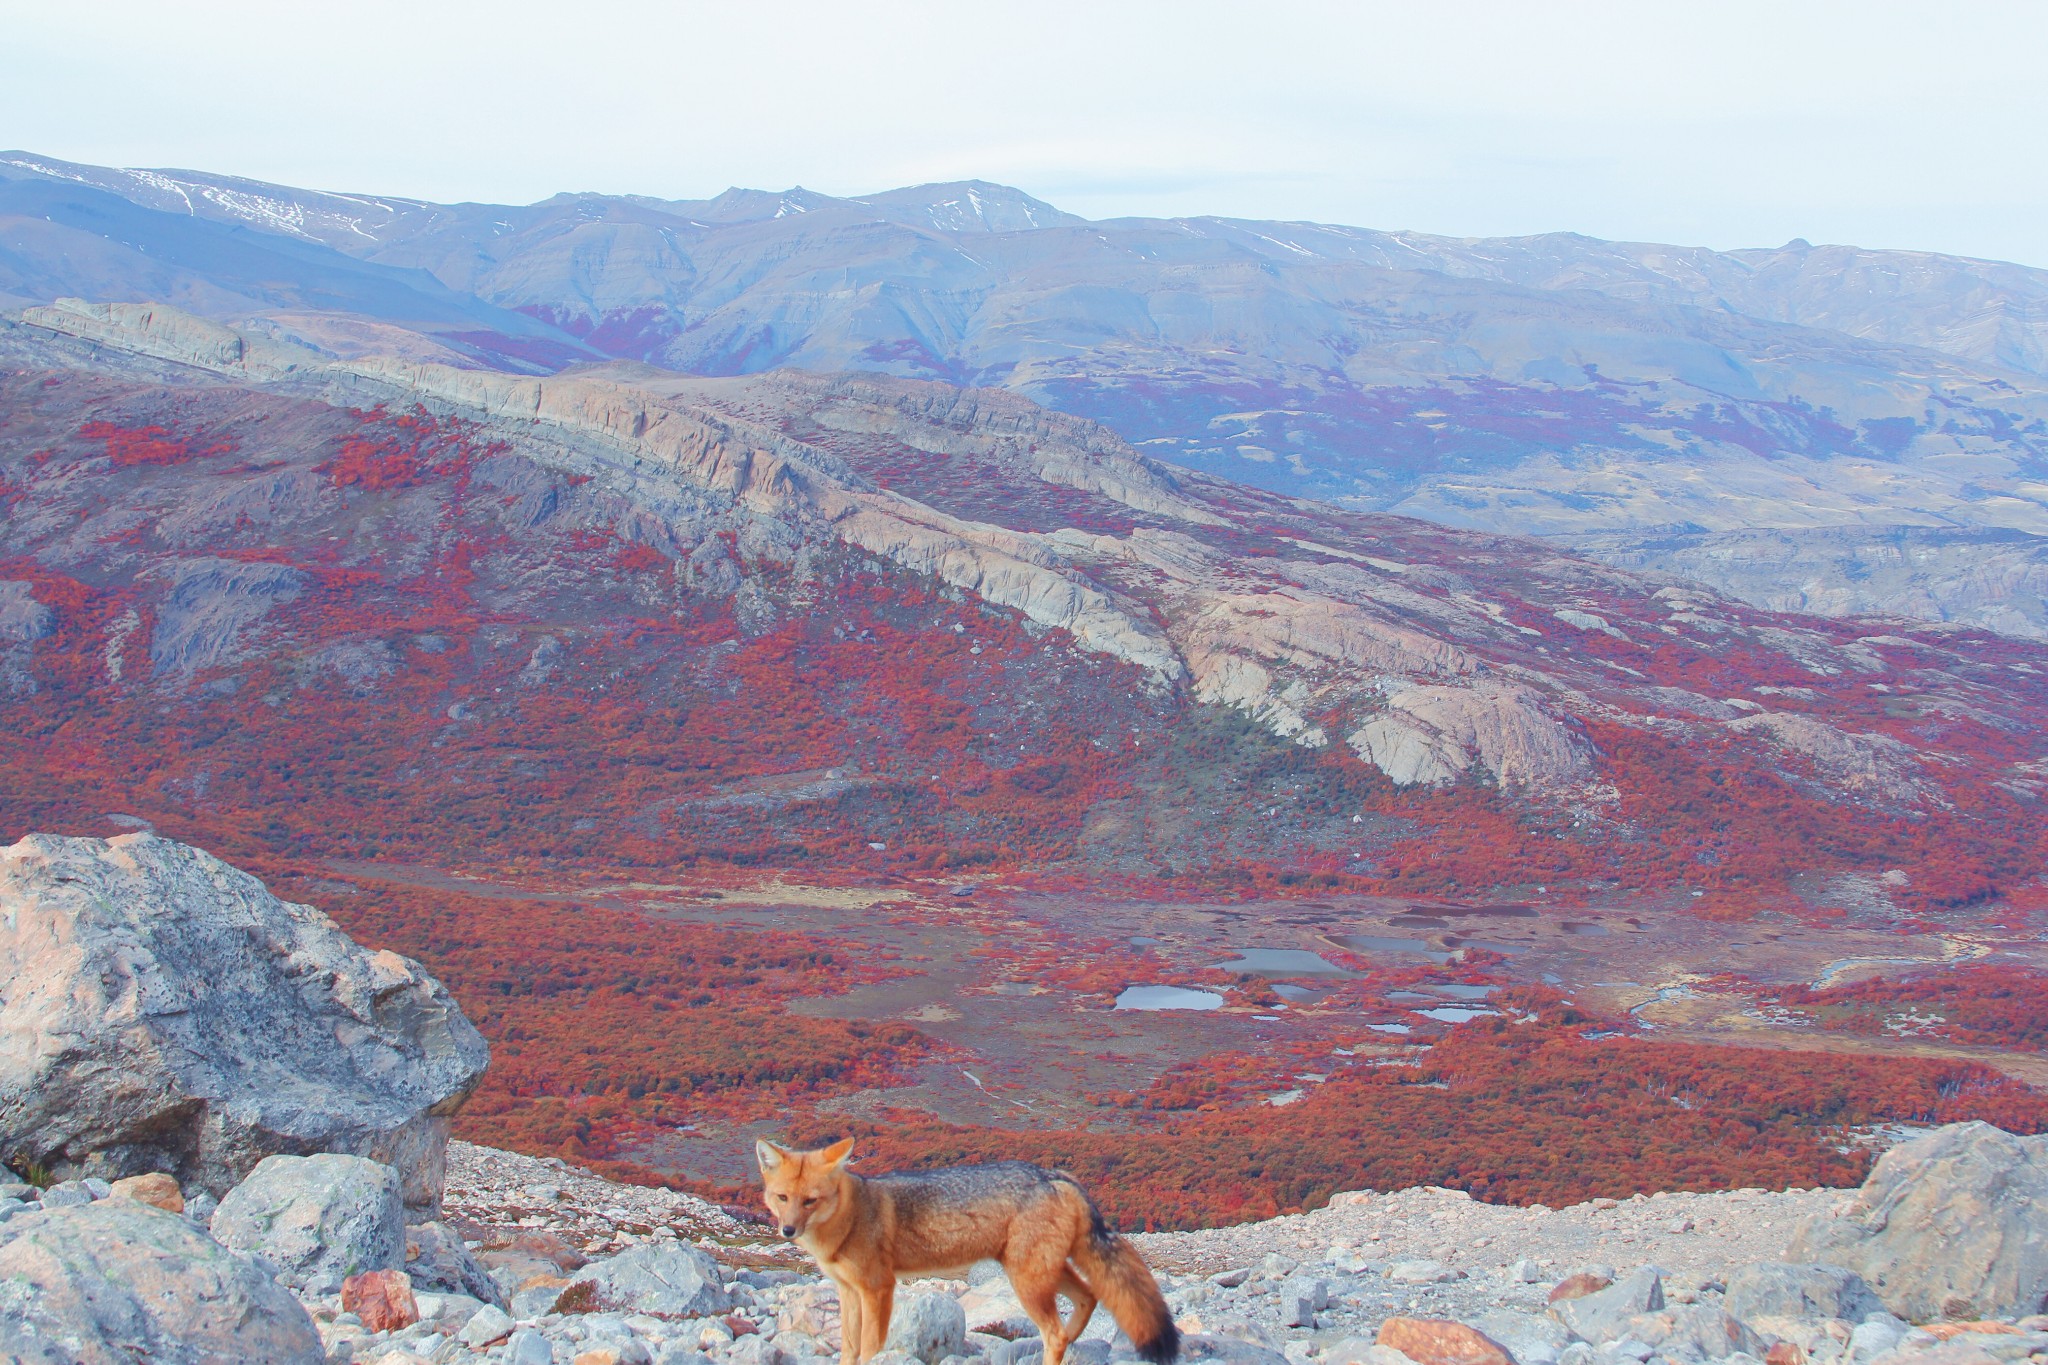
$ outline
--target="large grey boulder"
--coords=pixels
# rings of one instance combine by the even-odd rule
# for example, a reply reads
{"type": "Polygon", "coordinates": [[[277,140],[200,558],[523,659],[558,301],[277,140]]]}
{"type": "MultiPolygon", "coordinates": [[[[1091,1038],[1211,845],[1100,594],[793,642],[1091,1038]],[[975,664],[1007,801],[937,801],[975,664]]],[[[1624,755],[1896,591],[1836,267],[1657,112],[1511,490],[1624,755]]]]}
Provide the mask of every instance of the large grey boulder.
{"type": "Polygon", "coordinates": [[[884,1349],[901,1351],[928,1365],[936,1365],[949,1355],[965,1355],[966,1313],[957,1300],[950,1295],[922,1291],[897,1300],[892,1315],[884,1349]]]}
{"type": "Polygon", "coordinates": [[[224,1198],[210,1220],[213,1235],[226,1246],[265,1257],[289,1286],[318,1296],[337,1293],[347,1277],[369,1271],[403,1269],[406,1239],[399,1179],[391,1167],[347,1154],[322,1154],[309,1157],[270,1156],[224,1198]]]}
{"type": "Polygon", "coordinates": [[[678,1245],[647,1244],[589,1264],[577,1271],[560,1295],[558,1311],[612,1311],[675,1318],[697,1317],[726,1312],[733,1307],[732,1297],[720,1280],[718,1263],[700,1249],[678,1245]]]}
{"type": "Polygon", "coordinates": [[[1785,1253],[1788,1260],[1841,1266],[1861,1274],[1890,1311],[1910,1321],[2025,1316],[2048,1308],[2048,1135],[2022,1139],[1981,1121],[1948,1126],[1891,1149],[1879,1158],[1861,1189],[1832,1212],[1816,1215],[1801,1223],[1785,1253]]]}
{"type": "Polygon", "coordinates": [[[199,850],[145,832],[105,840],[32,835],[0,851],[0,1155],[41,1164],[60,1176],[172,1173],[186,1190],[223,1194],[268,1154],[337,1151],[368,1156],[400,1170],[407,1204],[429,1215],[439,1207],[449,1120],[483,1075],[489,1050],[444,988],[409,958],[360,948],[318,910],[277,900],[256,879],[199,850]]]}
{"type": "Polygon", "coordinates": [[[31,1365],[207,1365],[219,1361],[260,1361],[270,1365],[320,1365],[326,1360],[315,1326],[299,1302],[253,1260],[221,1246],[185,1218],[136,1201],[121,1199],[24,1215],[11,1221],[0,1244],[0,1359],[31,1365]]]}

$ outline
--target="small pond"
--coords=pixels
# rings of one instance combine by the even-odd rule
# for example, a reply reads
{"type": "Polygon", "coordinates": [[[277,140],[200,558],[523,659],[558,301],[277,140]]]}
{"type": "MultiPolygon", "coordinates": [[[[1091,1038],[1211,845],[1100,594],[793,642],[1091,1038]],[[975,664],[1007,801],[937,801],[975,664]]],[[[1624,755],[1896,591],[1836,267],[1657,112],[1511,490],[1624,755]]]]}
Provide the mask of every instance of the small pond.
{"type": "Polygon", "coordinates": [[[1240,950],[1240,957],[1214,965],[1221,970],[1250,974],[1281,976],[1323,975],[1349,977],[1351,973],[1329,962],[1316,953],[1308,950],[1251,948],[1240,950]]]}
{"type": "Polygon", "coordinates": [[[1331,941],[1342,947],[1356,951],[1412,954],[1438,962],[1447,962],[1452,953],[1432,949],[1426,940],[1355,934],[1334,934],[1329,936],[1331,941]]]}
{"type": "Polygon", "coordinates": [[[1120,1010],[1160,1011],[1165,1010],[1211,1010],[1219,1008],[1224,1002],[1224,996],[1214,992],[1164,985],[1129,986],[1116,997],[1114,1008],[1120,1010]]]}

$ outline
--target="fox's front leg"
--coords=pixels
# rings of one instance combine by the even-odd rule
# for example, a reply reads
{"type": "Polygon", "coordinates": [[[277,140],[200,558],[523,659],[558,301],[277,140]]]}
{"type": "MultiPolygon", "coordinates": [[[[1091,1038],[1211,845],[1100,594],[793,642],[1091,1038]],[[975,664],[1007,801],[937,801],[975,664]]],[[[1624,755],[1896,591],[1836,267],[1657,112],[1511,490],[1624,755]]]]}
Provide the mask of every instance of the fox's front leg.
{"type": "Polygon", "coordinates": [[[884,1281],[878,1286],[863,1286],[860,1295],[861,1337],[862,1347],[856,1365],[878,1354],[882,1349],[887,1337],[893,1311],[894,1279],[884,1281]]]}
{"type": "Polygon", "coordinates": [[[842,1281],[835,1281],[839,1296],[842,1345],[840,1355],[841,1365],[857,1365],[861,1357],[862,1303],[861,1291],[853,1284],[842,1281]]]}

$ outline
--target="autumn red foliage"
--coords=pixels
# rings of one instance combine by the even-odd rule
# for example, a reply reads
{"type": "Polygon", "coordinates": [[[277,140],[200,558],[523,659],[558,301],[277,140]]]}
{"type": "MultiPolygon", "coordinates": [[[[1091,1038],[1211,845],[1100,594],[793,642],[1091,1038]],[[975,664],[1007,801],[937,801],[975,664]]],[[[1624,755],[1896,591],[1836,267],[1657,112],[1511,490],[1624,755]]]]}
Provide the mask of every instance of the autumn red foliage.
{"type": "Polygon", "coordinates": [[[1214,1225],[1314,1207],[1336,1190],[1442,1184],[1496,1202],[1557,1204],[1647,1190],[1856,1183],[1867,1168],[1867,1155],[1840,1140],[1847,1126],[1890,1121],[1935,1122],[1982,1116],[2020,1133],[2048,1129],[2048,1098],[1979,1065],[1954,1062],[1754,1051],[1608,1037],[1594,1040],[1556,1016],[1543,1024],[1513,1025],[1494,1019],[1460,1025],[1413,1065],[1350,1067],[1313,1088],[1293,1106],[1209,1112],[1120,1132],[1020,1132],[962,1128],[904,1112],[885,1125],[813,1118],[795,1133],[804,1142],[851,1131],[873,1170],[1012,1157],[1060,1165],[1083,1178],[1123,1226],[1158,1228],[1214,1225]]]}

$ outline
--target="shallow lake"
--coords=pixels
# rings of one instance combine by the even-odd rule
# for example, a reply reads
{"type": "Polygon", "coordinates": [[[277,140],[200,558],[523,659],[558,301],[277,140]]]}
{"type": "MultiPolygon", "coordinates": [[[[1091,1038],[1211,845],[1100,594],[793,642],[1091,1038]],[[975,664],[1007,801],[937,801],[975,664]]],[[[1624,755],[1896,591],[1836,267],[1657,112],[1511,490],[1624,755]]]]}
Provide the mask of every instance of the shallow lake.
{"type": "Polygon", "coordinates": [[[1163,1010],[1210,1010],[1218,1008],[1224,1003],[1224,996],[1213,992],[1163,985],[1129,986],[1116,997],[1114,1008],[1120,1010],[1158,1011],[1163,1010]]]}

